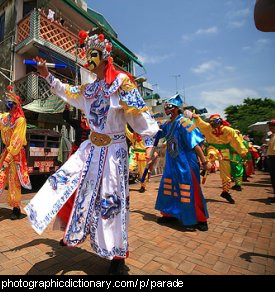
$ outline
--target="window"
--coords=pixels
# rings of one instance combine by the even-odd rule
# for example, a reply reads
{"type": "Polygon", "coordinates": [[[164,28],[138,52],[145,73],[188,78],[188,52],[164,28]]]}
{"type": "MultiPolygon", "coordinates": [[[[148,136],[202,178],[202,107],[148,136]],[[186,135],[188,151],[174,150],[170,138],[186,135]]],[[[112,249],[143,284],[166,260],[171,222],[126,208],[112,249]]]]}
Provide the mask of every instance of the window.
{"type": "Polygon", "coordinates": [[[0,14],[0,42],[3,41],[4,37],[5,27],[5,14],[4,12],[1,16],[0,14]]]}
{"type": "Polygon", "coordinates": [[[23,6],[23,17],[24,17],[28,14],[35,8],[36,8],[37,2],[38,1],[35,0],[31,1],[24,1],[23,6]]]}

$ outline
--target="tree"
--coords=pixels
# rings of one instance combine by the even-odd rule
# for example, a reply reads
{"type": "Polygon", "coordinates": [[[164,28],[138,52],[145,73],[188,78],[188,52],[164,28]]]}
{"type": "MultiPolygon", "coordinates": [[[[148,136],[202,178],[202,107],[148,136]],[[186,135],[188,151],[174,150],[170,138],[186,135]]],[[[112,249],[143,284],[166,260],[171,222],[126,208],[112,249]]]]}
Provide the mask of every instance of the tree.
{"type": "Polygon", "coordinates": [[[249,136],[254,138],[254,142],[260,144],[262,143],[262,139],[265,133],[253,132],[247,127],[252,124],[257,122],[261,122],[269,120],[274,119],[275,115],[275,101],[270,98],[263,98],[265,99],[257,98],[245,98],[242,105],[232,105],[228,106],[225,110],[225,115],[227,120],[231,125],[232,127],[240,130],[242,134],[248,134],[249,136]]]}

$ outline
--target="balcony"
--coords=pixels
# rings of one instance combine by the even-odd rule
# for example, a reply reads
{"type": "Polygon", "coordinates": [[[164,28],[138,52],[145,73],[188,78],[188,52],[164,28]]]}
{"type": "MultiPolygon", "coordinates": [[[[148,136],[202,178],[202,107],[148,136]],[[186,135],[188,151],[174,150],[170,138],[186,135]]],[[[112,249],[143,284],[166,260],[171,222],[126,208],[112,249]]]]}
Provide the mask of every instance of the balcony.
{"type": "Polygon", "coordinates": [[[15,87],[15,91],[20,97],[22,101],[23,105],[25,105],[33,101],[34,100],[38,100],[38,98],[42,102],[48,99],[52,99],[54,95],[51,93],[49,84],[47,83],[45,79],[39,76],[35,72],[31,72],[24,77],[15,81],[14,83],[15,87]]]}
{"type": "Polygon", "coordinates": [[[51,22],[47,17],[40,13],[36,10],[33,10],[31,14],[28,15],[20,21],[17,25],[17,44],[15,49],[17,54],[23,54],[28,53],[29,55],[33,55],[37,54],[37,48],[48,49],[52,50],[73,61],[73,62],[77,61],[79,64],[83,65],[85,62],[84,58],[81,54],[84,49],[76,48],[78,41],[78,37],[72,33],[66,28],[59,24],[55,22],[51,22]]]}

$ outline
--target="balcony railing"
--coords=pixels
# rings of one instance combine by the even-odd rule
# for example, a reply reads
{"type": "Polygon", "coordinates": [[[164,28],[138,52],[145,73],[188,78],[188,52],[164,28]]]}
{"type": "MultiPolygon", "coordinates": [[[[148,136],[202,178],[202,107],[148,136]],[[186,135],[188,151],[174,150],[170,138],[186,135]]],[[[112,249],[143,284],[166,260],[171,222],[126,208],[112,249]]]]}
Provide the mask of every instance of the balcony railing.
{"type": "Polygon", "coordinates": [[[45,79],[39,76],[34,72],[31,72],[24,77],[15,81],[14,83],[15,87],[15,91],[20,97],[22,101],[23,105],[27,104],[31,102],[36,99],[39,99],[44,100],[50,97],[54,94],[51,93],[49,84],[45,81],[45,79]]]}
{"type": "Polygon", "coordinates": [[[78,37],[72,33],[66,28],[56,22],[52,22],[45,17],[44,15],[39,13],[37,10],[33,10],[31,14],[28,15],[19,22],[18,23],[18,27],[17,42],[16,51],[19,53],[31,43],[36,42],[42,46],[44,46],[66,57],[83,65],[85,62],[84,58],[82,55],[83,48],[77,48],[78,37]],[[76,50],[78,54],[76,55],[76,50]]]}

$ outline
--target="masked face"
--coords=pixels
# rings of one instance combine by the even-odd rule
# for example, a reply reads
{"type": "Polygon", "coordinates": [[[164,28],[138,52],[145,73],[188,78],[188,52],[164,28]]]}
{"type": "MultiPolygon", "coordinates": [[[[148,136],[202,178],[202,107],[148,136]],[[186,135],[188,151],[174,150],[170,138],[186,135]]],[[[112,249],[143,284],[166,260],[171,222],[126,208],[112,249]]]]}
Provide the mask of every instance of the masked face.
{"type": "Polygon", "coordinates": [[[217,127],[221,126],[222,122],[220,118],[214,118],[216,119],[212,119],[210,122],[211,126],[214,128],[219,128],[217,127]]]}
{"type": "Polygon", "coordinates": [[[176,107],[174,105],[170,104],[165,104],[164,108],[166,115],[171,116],[175,115],[176,111],[176,107]]]}
{"type": "Polygon", "coordinates": [[[101,53],[97,50],[90,50],[87,54],[87,58],[88,68],[91,72],[92,71],[100,64],[101,60],[101,53]]]}
{"type": "Polygon", "coordinates": [[[14,102],[10,101],[8,101],[5,103],[6,111],[9,112],[14,108],[14,102]]]}

